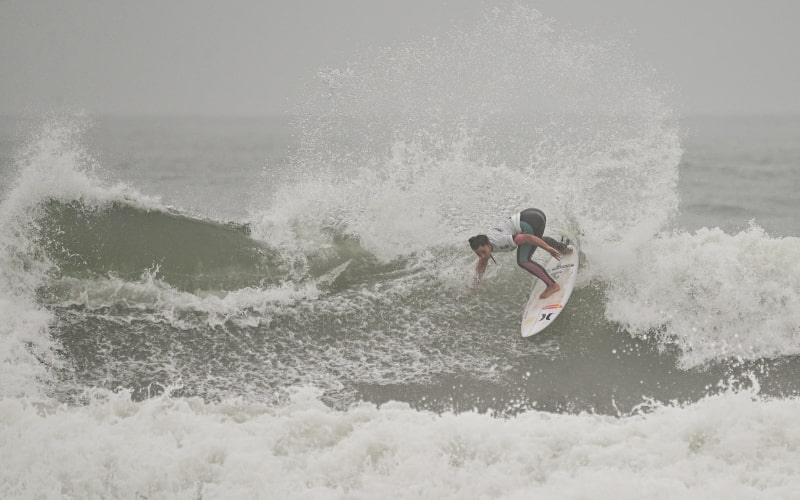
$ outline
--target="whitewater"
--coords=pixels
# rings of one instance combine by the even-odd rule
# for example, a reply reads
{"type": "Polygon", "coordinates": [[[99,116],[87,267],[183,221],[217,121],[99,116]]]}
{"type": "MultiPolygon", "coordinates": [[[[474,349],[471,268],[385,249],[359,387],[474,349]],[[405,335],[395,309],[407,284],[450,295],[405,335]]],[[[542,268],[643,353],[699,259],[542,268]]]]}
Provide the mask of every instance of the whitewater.
{"type": "Polygon", "coordinates": [[[0,496],[4,498],[748,498],[794,498],[800,489],[800,432],[794,424],[800,408],[800,229],[796,217],[800,179],[800,119],[678,118],[657,72],[634,59],[626,46],[568,30],[530,8],[491,9],[477,25],[388,48],[365,49],[340,68],[322,68],[286,118],[93,117],[78,113],[0,118],[0,496]],[[549,330],[531,340],[519,338],[519,321],[532,284],[507,255],[499,255],[478,290],[469,290],[475,260],[465,240],[529,205],[548,214],[547,235],[577,229],[586,259],[569,306],[549,330]]]}

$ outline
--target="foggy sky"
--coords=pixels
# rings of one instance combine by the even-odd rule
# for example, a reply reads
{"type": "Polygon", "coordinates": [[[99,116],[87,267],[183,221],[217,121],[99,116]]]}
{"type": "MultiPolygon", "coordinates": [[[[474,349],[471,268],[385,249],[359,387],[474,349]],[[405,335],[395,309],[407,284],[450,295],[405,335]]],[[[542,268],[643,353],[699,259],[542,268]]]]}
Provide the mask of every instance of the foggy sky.
{"type": "MultiPolygon", "coordinates": [[[[95,114],[267,114],[283,112],[303,94],[302,86],[322,67],[342,67],[358,50],[413,41],[425,35],[435,36],[456,26],[471,27],[492,1],[475,0],[398,0],[164,1],[109,2],[86,0],[0,0],[0,113],[40,113],[55,108],[82,109],[95,114]]],[[[660,81],[675,91],[674,105],[682,114],[719,113],[800,114],[800,56],[800,3],[790,0],[675,0],[653,1],[627,0],[522,0],[563,25],[605,40],[625,40],[639,61],[656,68],[660,81]]]]}

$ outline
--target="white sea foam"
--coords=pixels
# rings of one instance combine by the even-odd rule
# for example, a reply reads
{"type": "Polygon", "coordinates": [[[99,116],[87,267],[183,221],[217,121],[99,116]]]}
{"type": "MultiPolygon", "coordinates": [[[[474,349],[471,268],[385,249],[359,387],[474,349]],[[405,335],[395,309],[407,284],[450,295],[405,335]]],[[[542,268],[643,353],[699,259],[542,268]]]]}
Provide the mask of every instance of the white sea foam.
{"type": "MultiPolygon", "coordinates": [[[[133,315],[127,320],[146,320],[156,323],[165,322],[176,328],[184,330],[197,327],[198,320],[204,325],[212,327],[224,325],[229,322],[242,326],[268,325],[273,314],[277,312],[284,313],[299,302],[315,300],[321,294],[318,286],[327,276],[317,281],[297,284],[288,281],[268,288],[247,287],[231,291],[187,292],[176,289],[157,277],[157,270],[145,272],[139,280],[133,281],[112,276],[87,279],[64,277],[51,282],[48,288],[55,302],[49,305],[64,307],[78,306],[94,312],[123,305],[127,314],[133,315]],[[200,313],[200,318],[189,319],[186,313],[200,313]]],[[[125,321],[126,318],[116,317],[115,321],[125,321]]]]}
{"type": "Polygon", "coordinates": [[[634,335],[656,335],[664,342],[677,343],[683,353],[681,360],[684,367],[694,367],[707,362],[731,359],[748,360],[800,354],[800,237],[772,238],[756,226],[736,234],[728,234],[719,229],[702,229],[694,233],[677,232],[639,241],[632,239],[593,254],[593,269],[608,285],[607,318],[621,324],[634,335]]]}
{"type": "Polygon", "coordinates": [[[51,318],[48,312],[25,300],[14,297],[9,297],[4,293],[0,292],[0,345],[0,396],[31,395],[40,393],[40,384],[48,379],[46,364],[54,365],[58,362],[53,352],[53,344],[47,337],[48,325],[51,318]]]}
{"type": "Polygon", "coordinates": [[[21,225],[27,222],[4,210],[6,205],[0,205],[0,395],[31,394],[38,392],[38,383],[47,377],[45,365],[55,363],[56,359],[52,350],[54,346],[47,335],[50,314],[35,302],[36,287],[41,283],[49,266],[48,262],[37,259],[36,247],[25,235],[21,225]]]}
{"type": "Polygon", "coordinates": [[[179,399],[163,396],[136,403],[126,393],[112,394],[98,391],[85,407],[45,406],[22,399],[0,399],[0,448],[6,451],[0,459],[0,493],[3,497],[228,498],[539,498],[606,498],[610,499],[673,498],[790,499],[800,488],[800,432],[794,422],[800,407],[798,399],[764,400],[749,392],[722,394],[684,407],[668,406],[622,418],[530,412],[505,420],[474,413],[440,415],[412,410],[404,404],[390,403],[380,408],[364,403],[339,412],[322,405],[315,390],[298,390],[291,402],[279,408],[233,402],[207,404],[198,399],[179,399]]]}

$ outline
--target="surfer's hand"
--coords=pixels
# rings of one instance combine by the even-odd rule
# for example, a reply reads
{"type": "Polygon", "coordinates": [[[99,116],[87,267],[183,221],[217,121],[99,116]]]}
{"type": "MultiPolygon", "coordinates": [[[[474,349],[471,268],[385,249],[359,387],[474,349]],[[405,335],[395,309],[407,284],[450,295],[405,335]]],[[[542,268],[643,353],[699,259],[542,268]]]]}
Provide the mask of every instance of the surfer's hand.
{"type": "Polygon", "coordinates": [[[562,257],[562,254],[557,250],[553,247],[548,247],[547,250],[553,257],[560,261],[562,257]]]}
{"type": "Polygon", "coordinates": [[[475,292],[480,284],[481,278],[480,276],[476,275],[473,279],[471,283],[468,288],[470,292],[475,292]]]}

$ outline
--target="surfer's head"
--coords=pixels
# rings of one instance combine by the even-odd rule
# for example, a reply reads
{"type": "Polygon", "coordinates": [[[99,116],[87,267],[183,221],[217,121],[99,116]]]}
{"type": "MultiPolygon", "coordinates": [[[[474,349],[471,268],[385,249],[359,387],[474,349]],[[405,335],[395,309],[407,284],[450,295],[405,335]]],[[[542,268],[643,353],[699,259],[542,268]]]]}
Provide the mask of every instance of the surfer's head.
{"type": "Polygon", "coordinates": [[[471,248],[479,257],[483,259],[487,259],[491,257],[492,249],[491,245],[487,236],[485,235],[478,235],[472,237],[468,240],[471,248]]]}
{"type": "Polygon", "coordinates": [[[485,235],[478,235],[472,237],[468,239],[471,249],[474,251],[481,247],[486,245],[490,245],[489,238],[485,235]]]}

